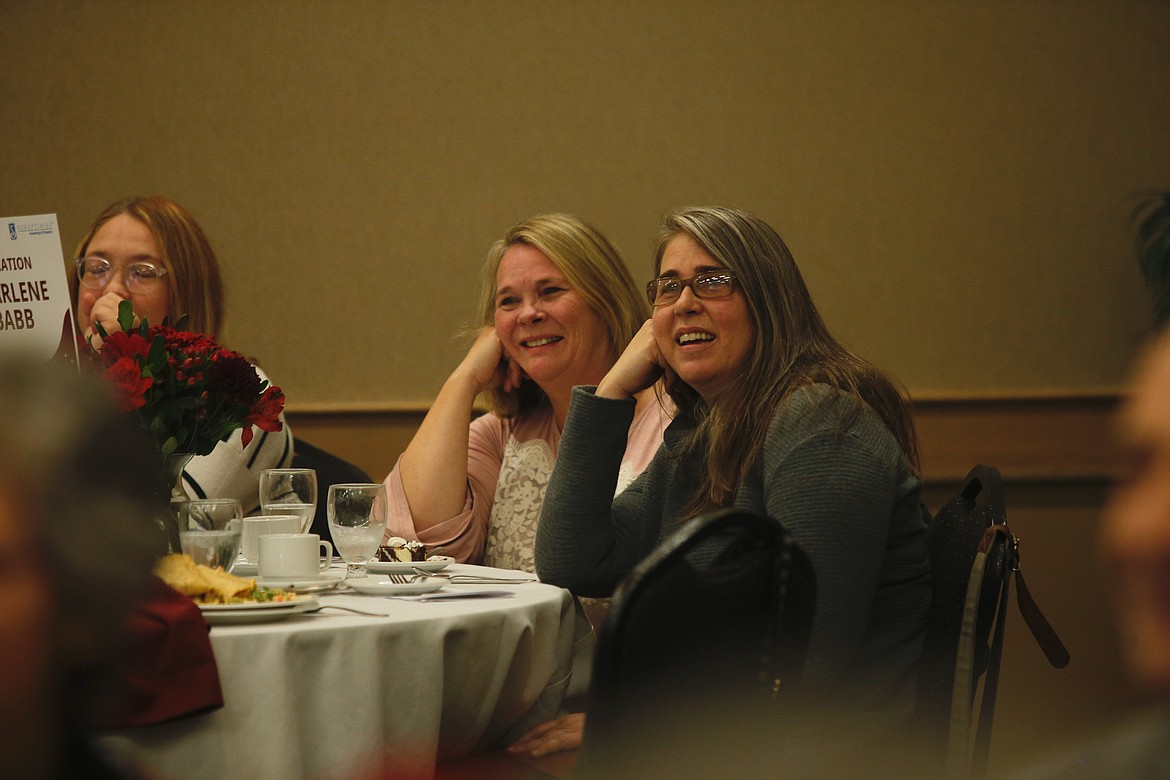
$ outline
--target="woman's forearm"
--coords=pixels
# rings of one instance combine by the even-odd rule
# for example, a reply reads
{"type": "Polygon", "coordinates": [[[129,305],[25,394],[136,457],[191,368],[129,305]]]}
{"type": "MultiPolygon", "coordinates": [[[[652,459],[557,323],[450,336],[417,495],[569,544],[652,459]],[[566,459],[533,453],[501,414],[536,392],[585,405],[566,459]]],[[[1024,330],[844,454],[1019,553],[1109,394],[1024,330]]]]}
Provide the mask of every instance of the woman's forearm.
{"type": "Polygon", "coordinates": [[[474,401],[479,388],[473,377],[457,372],[446,381],[400,461],[400,475],[416,530],[424,530],[463,511],[468,489],[468,463],[469,429],[474,401]]]}

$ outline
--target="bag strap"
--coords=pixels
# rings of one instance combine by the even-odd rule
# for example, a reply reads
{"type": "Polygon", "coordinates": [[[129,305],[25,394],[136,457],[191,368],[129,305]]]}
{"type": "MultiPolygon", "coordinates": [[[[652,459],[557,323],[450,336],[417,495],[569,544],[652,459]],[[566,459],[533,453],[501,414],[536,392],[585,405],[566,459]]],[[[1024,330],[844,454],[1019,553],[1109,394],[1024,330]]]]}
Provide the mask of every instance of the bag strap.
{"type": "Polygon", "coordinates": [[[979,719],[973,747],[971,777],[981,778],[986,776],[993,720],[996,703],[1011,579],[1012,571],[1018,572],[1017,546],[1015,538],[1007,525],[991,525],[981,541],[979,551],[979,557],[989,556],[995,544],[997,535],[1003,537],[1004,553],[1004,567],[1001,573],[1001,585],[998,594],[994,633],[990,643],[983,697],[979,712],[979,719]]]}
{"type": "Polygon", "coordinates": [[[1051,665],[1055,668],[1061,669],[1068,665],[1070,658],[1068,651],[1042,612],[1030,593],[1018,564],[1018,553],[1016,559],[1015,577],[1017,585],[1017,603],[1022,617],[1051,665]]]}

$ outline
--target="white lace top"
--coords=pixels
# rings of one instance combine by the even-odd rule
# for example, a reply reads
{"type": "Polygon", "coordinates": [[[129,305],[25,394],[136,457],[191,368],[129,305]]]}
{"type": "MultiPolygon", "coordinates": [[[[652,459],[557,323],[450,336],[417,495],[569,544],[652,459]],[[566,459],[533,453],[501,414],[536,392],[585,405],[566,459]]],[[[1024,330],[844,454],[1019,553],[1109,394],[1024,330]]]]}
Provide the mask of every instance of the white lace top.
{"type": "MultiPolygon", "coordinates": [[[[554,449],[544,440],[519,441],[511,436],[506,444],[491,510],[483,561],[485,565],[508,569],[518,569],[534,572],[534,541],[545,490],[550,478],[555,461],[554,449]]],[[[615,494],[622,492],[639,473],[630,462],[622,462],[615,494]]]]}

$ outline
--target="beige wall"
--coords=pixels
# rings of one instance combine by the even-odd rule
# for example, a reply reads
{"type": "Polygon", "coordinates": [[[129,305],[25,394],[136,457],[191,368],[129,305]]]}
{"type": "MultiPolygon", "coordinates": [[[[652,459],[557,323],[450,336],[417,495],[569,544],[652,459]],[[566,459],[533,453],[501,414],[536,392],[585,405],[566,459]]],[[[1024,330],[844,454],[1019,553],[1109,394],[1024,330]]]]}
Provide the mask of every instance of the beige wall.
{"type": "Polygon", "coordinates": [[[478,267],[489,242],[519,218],[551,209],[579,213],[613,237],[639,278],[646,278],[651,229],[665,209],[690,202],[738,205],[769,219],[788,239],[831,326],[855,349],[896,373],[917,395],[1098,390],[1118,386],[1147,318],[1126,228],[1130,193],[1170,183],[1170,6],[1163,2],[1070,2],[808,0],[801,2],[536,2],[392,1],[113,2],[7,0],[0,29],[0,213],[58,213],[68,254],[97,210],[129,193],[167,192],[194,210],[224,258],[230,293],[227,342],[260,359],[294,406],[424,406],[459,356],[456,328],[472,316],[478,267]]]}
{"type": "Polygon", "coordinates": [[[1062,673],[1046,670],[1018,621],[1011,626],[994,762],[1003,767],[1043,751],[1063,737],[1108,721],[1134,700],[1116,659],[1108,601],[1093,542],[1112,462],[1107,415],[1148,321],[1126,223],[1132,192],[1170,188],[1170,5],[1160,0],[1039,2],[906,0],[595,2],[168,1],[5,0],[0,15],[0,216],[57,212],[68,254],[100,207],[124,194],[168,193],[193,209],[222,255],[229,287],[228,344],[257,357],[287,393],[296,431],[383,476],[462,348],[453,335],[472,315],[480,262],[489,243],[518,218],[554,209],[578,213],[612,236],[639,279],[646,277],[652,227],[665,209],[694,202],[738,205],[769,219],[789,241],[829,324],[853,347],[899,376],[917,397],[932,510],[972,462],[1000,464],[1010,481],[1008,499],[1033,589],[1069,642],[1074,665],[1062,673]]]}

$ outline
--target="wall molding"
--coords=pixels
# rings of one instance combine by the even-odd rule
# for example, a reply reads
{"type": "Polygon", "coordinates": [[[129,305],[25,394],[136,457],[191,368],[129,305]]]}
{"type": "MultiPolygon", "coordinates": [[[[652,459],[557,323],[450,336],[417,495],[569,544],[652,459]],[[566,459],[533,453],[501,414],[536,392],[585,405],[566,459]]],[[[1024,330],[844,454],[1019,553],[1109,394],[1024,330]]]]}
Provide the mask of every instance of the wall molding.
{"type": "MultiPolygon", "coordinates": [[[[916,397],[914,404],[924,476],[929,484],[957,483],[976,462],[997,466],[1008,483],[1102,483],[1116,477],[1119,458],[1111,437],[1112,420],[1123,395],[1121,391],[1094,392],[1059,392],[1028,394],[942,395],[916,397]]],[[[285,414],[295,434],[359,464],[378,480],[387,473],[420,424],[428,408],[426,404],[329,404],[292,405],[285,414]]]]}

